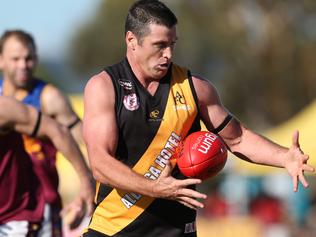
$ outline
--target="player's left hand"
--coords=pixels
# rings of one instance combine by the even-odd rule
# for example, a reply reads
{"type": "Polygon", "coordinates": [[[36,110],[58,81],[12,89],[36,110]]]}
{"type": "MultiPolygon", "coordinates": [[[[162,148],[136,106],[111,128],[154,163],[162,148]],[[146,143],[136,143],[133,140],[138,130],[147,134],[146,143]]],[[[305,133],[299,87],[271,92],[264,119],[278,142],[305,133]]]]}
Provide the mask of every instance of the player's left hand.
{"type": "Polygon", "coordinates": [[[307,164],[309,157],[308,155],[304,154],[300,147],[299,140],[299,132],[295,131],[293,134],[292,142],[292,146],[291,146],[286,154],[286,157],[284,161],[284,166],[292,178],[293,182],[293,190],[295,193],[298,189],[298,182],[300,181],[305,188],[309,187],[308,186],[308,183],[305,178],[304,173],[306,171],[310,172],[314,172],[314,167],[311,166],[307,164]]]}
{"type": "Polygon", "coordinates": [[[95,183],[91,176],[87,177],[86,176],[84,180],[81,180],[80,195],[80,196],[84,202],[86,215],[89,216],[91,216],[94,210],[95,204],[94,206],[95,188],[95,183]]]}
{"type": "Polygon", "coordinates": [[[81,223],[85,216],[91,216],[94,210],[95,205],[94,204],[94,194],[95,196],[94,182],[91,177],[85,176],[81,181],[81,185],[79,194],[77,198],[63,208],[61,215],[65,220],[66,224],[68,225],[70,230],[77,228],[81,223]]]}
{"type": "Polygon", "coordinates": [[[74,229],[78,227],[82,221],[85,215],[86,210],[85,209],[84,201],[80,196],[78,197],[70,203],[66,205],[63,209],[61,213],[62,218],[64,219],[66,224],[68,225],[70,230],[74,229]]]}

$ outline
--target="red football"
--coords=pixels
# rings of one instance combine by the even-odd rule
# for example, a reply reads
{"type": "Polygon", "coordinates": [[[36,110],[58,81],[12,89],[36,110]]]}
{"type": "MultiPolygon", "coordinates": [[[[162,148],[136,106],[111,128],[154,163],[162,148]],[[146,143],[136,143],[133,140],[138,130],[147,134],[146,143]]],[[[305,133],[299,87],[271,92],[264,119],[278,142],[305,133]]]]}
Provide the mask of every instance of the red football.
{"type": "Polygon", "coordinates": [[[186,137],[184,141],[180,146],[179,153],[177,157],[177,164],[180,170],[184,175],[188,177],[199,178],[204,180],[211,177],[216,175],[224,166],[226,162],[227,158],[227,151],[226,147],[224,143],[219,136],[210,132],[204,131],[198,131],[200,132],[195,132],[186,137]]]}

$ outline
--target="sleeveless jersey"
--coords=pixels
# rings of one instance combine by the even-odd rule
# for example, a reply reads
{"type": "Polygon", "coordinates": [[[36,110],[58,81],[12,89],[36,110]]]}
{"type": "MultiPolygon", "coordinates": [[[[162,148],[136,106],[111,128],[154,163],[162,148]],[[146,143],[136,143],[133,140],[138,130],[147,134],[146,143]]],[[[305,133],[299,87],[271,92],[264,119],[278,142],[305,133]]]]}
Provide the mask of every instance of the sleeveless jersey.
{"type": "MultiPolygon", "coordinates": [[[[25,97],[22,101],[23,103],[34,106],[38,110],[40,111],[41,110],[41,106],[40,97],[43,90],[47,83],[37,79],[34,79],[32,88],[25,97]]],[[[2,95],[4,94],[3,90],[4,90],[3,82],[4,82],[2,78],[0,78],[0,95],[2,95]]]]}
{"type": "MultiPolygon", "coordinates": [[[[56,204],[60,205],[61,200],[58,191],[58,183],[59,185],[58,173],[55,165],[56,161],[56,155],[57,151],[53,145],[49,140],[42,140],[23,135],[24,145],[26,150],[29,154],[32,159],[35,172],[39,177],[43,187],[43,193],[47,202],[52,204],[56,204]]],[[[41,111],[41,94],[44,88],[48,84],[45,82],[34,78],[33,83],[33,87],[23,99],[22,102],[29,105],[33,106],[39,111],[41,111]]],[[[3,91],[3,81],[4,80],[0,79],[0,94],[4,94],[3,91]]]]}
{"type": "Polygon", "coordinates": [[[32,164],[29,156],[25,151],[21,135],[15,132],[11,132],[0,136],[0,194],[0,224],[3,224],[12,221],[26,220],[32,222],[40,222],[42,219],[45,201],[41,193],[42,191],[39,181],[32,170],[32,164]]]}
{"type": "MultiPolygon", "coordinates": [[[[153,96],[142,86],[133,73],[126,58],[121,62],[105,69],[112,79],[116,95],[116,107],[117,125],[119,129],[119,138],[116,158],[138,173],[149,179],[157,179],[164,168],[169,159],[174,167],[172,175],[180,179],[184,178],[175,164],[175,160],[171,158],[181,139],[193,132],[200,130],[200,126],[195,92],[193,88],[192,79],[189,71],[174,64],[170,66],[167,75],[160,80],[158,89],[153,96]]],[[[113,188],[97,183],[97,192],[96,197],[97,207],[93,215],[88,230],[83,236],[196,236],[195,224],[196,212],[175,201],[153,198],[113,188]]]]}

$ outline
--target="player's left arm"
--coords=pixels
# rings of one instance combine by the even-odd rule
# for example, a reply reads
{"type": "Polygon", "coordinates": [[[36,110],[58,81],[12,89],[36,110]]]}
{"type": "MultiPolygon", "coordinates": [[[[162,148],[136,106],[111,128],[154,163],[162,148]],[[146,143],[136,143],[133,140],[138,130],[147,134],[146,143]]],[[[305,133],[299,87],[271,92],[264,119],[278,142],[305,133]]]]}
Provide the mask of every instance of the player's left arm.
{"type": "Polygon", "coordinates": [[[43,113],[52,117],[65,126],[68,127],[75,139],[78,144],[83,145],[82,124],[81,120],[75,112],[72,107],[68,97],[62,93],[59,89],[52,85],[48,83],[45,87],[41,95],[41,99],[42,109],[43,113]]]}
{"type": "Polygon", "coordinates": [[[254,163],[278,167],[285,167],[292,178],[294,191],[297,191],[298,183],[298,179],[305,187],[309,186],[304,176],[304,171],[314,172],[314,168],[307,164],[308,156],[303,153],[299,145],[298,132],[294,132],[292,146],[289,148],[284,147],[277,144],[265,137],[249,129],[234,117],[229,120],[222,126],[225,119],[229,114],[229,113],[222,104],[215,88],[209,81],[198,77],[193,77],[193,83],[197,94],[200,111],[203,120],[207,128],[211,131],[221,126],[223,128],[217,133],[221,136],[231,152],[237,156],[247,161],[254,163]]]}

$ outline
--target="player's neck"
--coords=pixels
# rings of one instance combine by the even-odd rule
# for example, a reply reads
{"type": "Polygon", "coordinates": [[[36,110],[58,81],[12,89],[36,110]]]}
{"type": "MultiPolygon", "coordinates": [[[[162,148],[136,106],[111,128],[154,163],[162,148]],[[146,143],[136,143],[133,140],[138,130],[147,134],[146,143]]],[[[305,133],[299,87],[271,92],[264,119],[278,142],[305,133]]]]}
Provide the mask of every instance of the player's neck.
{"type": "Polygon", "coordinates": [[[150,94],[154,95],[159,85],[159,80],[155,79],[156,78],[151,78],[146,75],[141,68],[132,58],[132,57],[127,54],[128,63],[129,63],[132,70],[136,78],[140,83],[150,94]]]}

